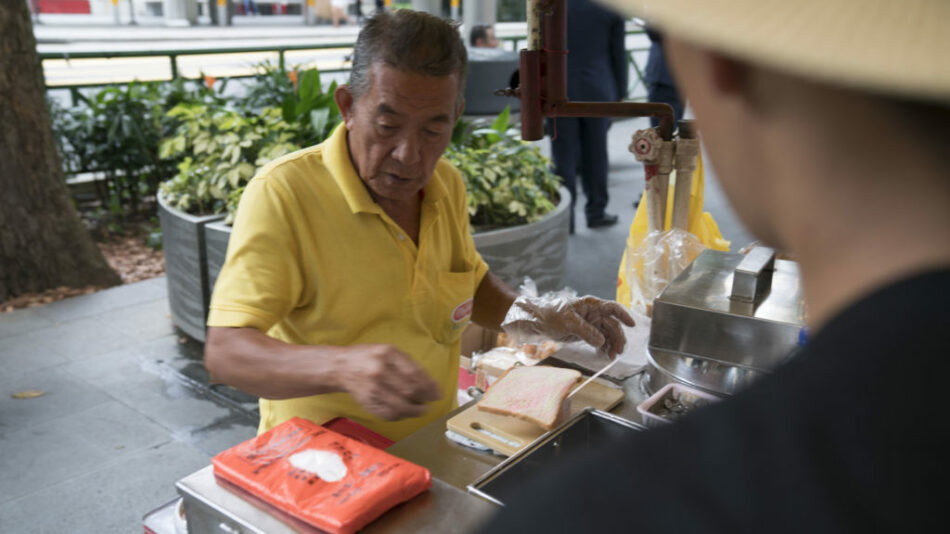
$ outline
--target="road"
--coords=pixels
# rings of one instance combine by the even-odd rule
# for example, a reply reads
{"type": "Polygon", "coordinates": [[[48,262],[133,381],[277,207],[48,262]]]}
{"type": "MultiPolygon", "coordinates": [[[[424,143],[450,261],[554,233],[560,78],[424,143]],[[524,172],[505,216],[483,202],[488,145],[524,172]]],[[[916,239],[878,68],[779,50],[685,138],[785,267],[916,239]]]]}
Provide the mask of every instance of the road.
{"type": "MultiPolygon", "coordinates": [[[[37,25],[35,29],[39,53],[66,55],[67,59],[47,59],[43,61],[46,82],[49,87],[92,84],[124,83],[132,80],[150,81],[171,79],[172,75],[171,60],[165,54],[173,51],[188,50],[200,54],[177,56],[179,76],[195,79],[205,74],[217,78],[249,75],[264,62],[278,63],[278,53],[274,51],[205,54],[200,51],[242,48],[274,49],[285,46],[313,46],[330,48],[287,51],[285,60],[287,66],[317,67],[323,72],[349,68],[347,58],[358,33],[359,27],[305,26],[285,22],[271,26],[251,26],[235,17],[238,25],[225,28],[204,26],[185,28],[170,28],[158,26],[63,26],[37,25]],[[79,54],[96,52],[128,55],[140,52],[145,56],[102,58],[86,58],[68,57],[79,54]]],[[[499,37],[524,36],[525,23],[500,23],[495,26],[499,37]]],[[[627,38],[628,49],[648,47],[645,35],[632,35],[627,38]]],[[[646,64],[646,52],[636,52],[635,58],[641,66],[646,64]]],[[[635,95],[643,92],[641,87],[634,90],[635,95]]],[[[513,44],[507,41],[504,46],[511,49],[513,44]]],[[[327,79],[339,78],[343,76],[331,76],[327,79]]]]}

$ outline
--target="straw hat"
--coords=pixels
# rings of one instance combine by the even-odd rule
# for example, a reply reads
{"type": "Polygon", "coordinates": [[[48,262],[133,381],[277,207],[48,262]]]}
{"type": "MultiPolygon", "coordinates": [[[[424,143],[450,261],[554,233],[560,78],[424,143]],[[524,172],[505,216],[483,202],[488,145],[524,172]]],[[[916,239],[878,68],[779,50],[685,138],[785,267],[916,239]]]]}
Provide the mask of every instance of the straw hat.
{"type": "Polygon", "coordinates": [[[735,57],[825,82],[887,94],[950,103],[950,0],[598,0],[622,12],[640,17],[664,32],[694,43],[735,57]]]}

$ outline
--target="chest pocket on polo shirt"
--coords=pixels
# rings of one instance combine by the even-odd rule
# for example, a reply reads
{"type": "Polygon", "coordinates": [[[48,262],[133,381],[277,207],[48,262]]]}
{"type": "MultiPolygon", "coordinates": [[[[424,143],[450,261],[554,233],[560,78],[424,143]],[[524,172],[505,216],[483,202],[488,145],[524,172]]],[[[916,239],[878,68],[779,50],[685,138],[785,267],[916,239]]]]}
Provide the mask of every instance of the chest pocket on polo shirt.
{"type": "Polygon", "coordinates": [[[463,272],[440,272],[438,276],[438,285],[436,299],[436,321],[432,326],[435,340],[446,345],[456,342],[471,320],[473,308],[475,270],[463,272]]]}

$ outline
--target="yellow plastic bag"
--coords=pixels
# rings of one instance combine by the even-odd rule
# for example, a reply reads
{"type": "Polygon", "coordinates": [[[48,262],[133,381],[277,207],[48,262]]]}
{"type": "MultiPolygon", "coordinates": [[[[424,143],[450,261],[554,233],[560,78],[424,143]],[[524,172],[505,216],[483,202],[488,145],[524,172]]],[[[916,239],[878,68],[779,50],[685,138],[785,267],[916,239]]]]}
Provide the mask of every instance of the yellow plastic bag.
{"type": "MultiPolygon", "coordinates": [[[[648,244],[644,242],[648,234],[647,200],[643,196],[629,230],[626,248],[623,253],[619,270],[616,300],[625,306],[630,307],[632,302],[632,295],[635,289],[639,290],[643,285],[643,254],[639,254],[645,246],[656,246],[655,242],[648,244]],[[632,276],[637,276],[639,280],[632,280],[632,276]]],[[[694,171],[690,196],[690,205],[688,223],[688,229],[703,247],[728,252],[731,243],[724,239],[715,221],[710,213],[703,211],[704,199],[704,168],[701,152],[697,157],[697,165],[694,171]]],[[[672,210],[675,186],[675,171],[671,176],[664,227],[665,231],[671,228],[672,210]]]]}

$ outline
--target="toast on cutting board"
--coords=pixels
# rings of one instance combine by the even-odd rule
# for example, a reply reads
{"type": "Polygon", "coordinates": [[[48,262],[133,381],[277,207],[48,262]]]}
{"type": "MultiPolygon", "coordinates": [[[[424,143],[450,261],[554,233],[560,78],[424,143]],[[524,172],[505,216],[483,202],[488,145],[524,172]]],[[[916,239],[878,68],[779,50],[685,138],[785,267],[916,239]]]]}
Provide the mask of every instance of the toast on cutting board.
{"type": "Polygon", "coordinates": [[[536,424],[547,430],[554,428],[560,420],[569,410],[566,398],[574,385],[581,380],[582,374],[576,370],[537,365],[528,367],[515,367],[510,369],[496,381],[492,385],[477,404],[478,410],[519,418],[536,424]]]}

